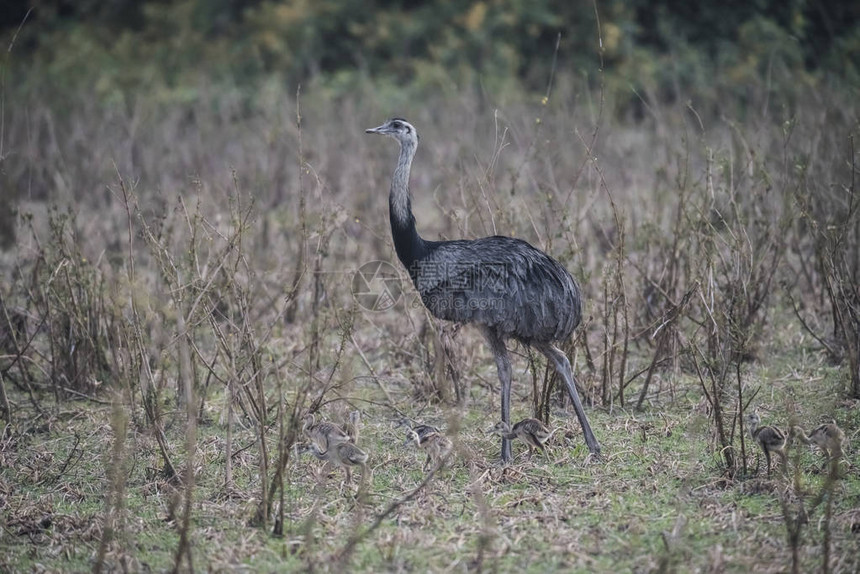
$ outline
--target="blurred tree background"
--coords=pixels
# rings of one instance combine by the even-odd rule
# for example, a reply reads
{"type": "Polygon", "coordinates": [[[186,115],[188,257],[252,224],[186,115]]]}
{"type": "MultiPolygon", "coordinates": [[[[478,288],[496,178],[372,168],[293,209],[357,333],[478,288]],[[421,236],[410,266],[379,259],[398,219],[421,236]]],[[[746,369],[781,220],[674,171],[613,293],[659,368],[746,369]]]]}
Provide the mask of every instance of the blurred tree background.
{"type": "MultiPolygon", "coordinates": [[[[277,78],[292,86],[314,82],[328,86],[334,96],[353,90],[357,81],[371,80],[380,92],[388,85],[417,92],[450,88],[497,92],[513,89],[539,94],[545,90],[553,66],[556,38],[561,35],[556,72],[562,77],[579,77],[596,86],[600,64],[594,3],[586,0],[241,0],[167,0],[142,2],[131,0],[6,0],[0,13],[0,38],[6,48],[15,37],[14,49],[7,54],[8,90],[19,84],[61,94],[82,86],[99,99],[125,101],[135,93],[182,100],[193,99],[199,82],[239,85],[252,98],[262,78],[277,78]]],[[[639,99],[657,98],[663,101],[704,97],[716,105],[724,89],[742,97],[751,78],[764,79],[777,91],[782,82],[844,82],[854,90],[860,83],[860,3],[808,0],[727,0],[719,3],[672,0],[604,0],[597,4],[601,26],[606,96],[617,112],[634,111],[639,99]]]]}

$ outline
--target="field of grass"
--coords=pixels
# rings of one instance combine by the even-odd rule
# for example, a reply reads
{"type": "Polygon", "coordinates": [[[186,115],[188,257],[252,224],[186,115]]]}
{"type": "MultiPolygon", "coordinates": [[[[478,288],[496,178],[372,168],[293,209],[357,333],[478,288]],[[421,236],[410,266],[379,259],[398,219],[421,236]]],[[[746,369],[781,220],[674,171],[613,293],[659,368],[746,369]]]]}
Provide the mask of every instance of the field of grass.
{"type": "MultiPolygon", "coordinates": [[[[801,485],[797,491],[779,474],[767,480],[762,466],[758,475],[724,481],[712,448],[707,416],[693,382],[680,379],[674,383],[682,390],[673,402],[658,401],[645,411],[595,409],[589,413],[606,455],[602,461],[589,461],[575,417],[555,411],[550,421],[566,430],[553,438],[549,459],[526,460],[523,447],[515,443],[516,462],[505,468],[498,463],[498,442],[484,433],[496,419],[495,396],[483,391],[475,393],[469,409],[448,411],[432,406],[421,412],[425,420],[459,428],[453,462],[358,543],[345,568],[362,571],[436,571],[482,569],[492,571],[567,569],[586,571],[785,571],[791,567],[780,496],[786,496],[794,509],[802,498],[808,504],[822,488],[821,455],[800,447],[792,457],[801,485]]],[[[393,411],[357,399],[381,399],[377,390],[360,384],[350,396],[365,415],[360,444],[371,454],[368,496],[364,504],[355,504],[355,484],[340,491],[341,472],[327,479],[313,475],[321,466],[308,455],[289,462],[285,477],[283,538],[249,525],[259,500],[259,471],[253,431],[236,432],[235,488],[226,494],[223,485],[225,446],[223,426],[216,422],[224,401],[214,401],[199,429],[191,534],[195,570],[242,571],[342,570],[334,565],[351,535],[362,534],[377,514],[421,484],[423,454],[402,446],[403,433],[392,428],[393,411]]],[[[2,443],[4,524],[3,571],[89,571],[100,542],[110,461],[110,408],[71,402],[44,418],[28,421],[19,437],[8,438],[2,443]]],[[[171,569],[178,541],[175,490],[158,476],[159,457],[153,440],[143,429],[129,432],[122,534],[105,559],[113,570],[125,564],[131,571],[171,569]]],[[[804,339],[797,329],[771,350],[796,359],[777,367],[753,369],[750,383],[765,386],[774,422],[789,407],[804,421],[817,422],[832,414],[855,439],[860,420],[856,408],[839,401],[838,375],[812,352],[805,360],[790,347],[804,339]]],[[[849,449],[846,475],[835,488],[831,533],[832,570],[850,572],[859,567],[860,487],[856,451],[849,449]]],[[[801,535],[801,571],[818,571],[821,562],[823,510],[813,509],[801,535]]],[[[401,409],[416,408],[408,388],[396,385],[391,391],[401,409]]],[[[167,431],[173,445],[183,443],[181,427],[167,431]]],[[[529,390],[520,384],[514,395],[526,396],[529,390]]],[[[514,412],[530,414],[521,400],[514,412]]]]}
{"type": "Polygon", "coordinates": [[[193,104],[142,99],[100,107],[73,93],[62,105],[38,97],[7,104],[2,174],[19,210],[14,240],[1,258],[0,365],[3,431],[0,437],[0,571],[426,571],[751,572],[818,571],[854,572],[860,569],[860,470],[856,446],[860,425],[860,312],[855,100],[846,90],[798,87],[795,94],[752,92],[749,101],[677,105],[646,102],[644,119],[610,113],[599,92],[561,77],[549,98],[494,100],[487,95],[377,101],[367,85],[334,102],[308,87],[298,101],[276,85],[266,85],[250,100],[225,88],[201,88],[193,104]],[[410,119],[422,135],[411,182],[419,231],[430,240],[502,234],[525,238],[562,261],[583,286],[586,316],[575,340],[566,343],[603,456],[589,458],[576,417],[556,395],[542,359],[515,346],[513,418],[541,415],[557,428],[546,457],[526,458],[522,443],[514,443],[515,463],[501,466],[498,439],[486,433],[499,418],[495,364],[476,329],[441,324],[429,316],[403,273],[401,296],[390,309],[368,310],[354,296],[356,271],[367,261],[396,261],[388,227],[387,191],[397,145],[362,133],[394,114],[410,119]],[[302,415],[309,410],[339,423],[355,408],[363,413],[360,446],[370,454],[367,494],[359,500],[339,470],[327,477],[316,459],[293,449],[302,415]],[[813,426],[835,420],[848,436],[844,459],[831,480],[821,453],[796,443],[789,451],[789,473],[766,476],[761,452],[745,435],[737,414],[757,406],[766,424],[813,426]],[[402,444],[406,436],[392,422],[403,416],[444,427],[456,446],[449,466],[428,476],[422,472],[423,454],[402,444]]]}

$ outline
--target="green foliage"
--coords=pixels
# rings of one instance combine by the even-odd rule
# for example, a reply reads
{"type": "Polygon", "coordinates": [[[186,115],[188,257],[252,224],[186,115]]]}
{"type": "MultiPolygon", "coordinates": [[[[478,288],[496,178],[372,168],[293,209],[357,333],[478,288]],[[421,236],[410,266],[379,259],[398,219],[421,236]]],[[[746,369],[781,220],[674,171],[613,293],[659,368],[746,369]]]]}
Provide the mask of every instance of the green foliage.
{"type": "MultiPolygon", "coordinates": [[[[69,6],[60,1],[40,3],[21,31],[12,61],[18,84],[42,84],[41,89],[66,90],[70,85],[92,86],[103,101],[119,101],[132,93],[149,92],[171,100],[193,99],[200,82],[230,81],[246,87],[250,98],[261,77],[275,75],[291,85],[315,80],[331,85],[335,94],[347,93],[362,76],[422,91],[454,86],[483,90],[510,87],[516,83],[542,93],[556,62],[557,73],[588,77],[594,86],[602,60],[605,67],[607,95],[623,104],[640,99],[684,100],[712,93],[714,86],[741,93],[765,79],[778,91],[781,84],[812,80],[823,71],[856,82],[859,45],[858,10],[839,6],[811,7],[802,2],[761,1],[734,5],[696,5],[668,0],[608,1],[597,4],[601,23],[599,44],[594,4],[583,0],[462,0],[398,2],[347,0],[292,1],[180,0],[172,2],[82,2],[69,6]],[[553,54],[560,34],[558,57],[553,54]]],[[[14,5],[0,25],[0,39],[7,45],[24,15],[24,5],[14,5]]]]}

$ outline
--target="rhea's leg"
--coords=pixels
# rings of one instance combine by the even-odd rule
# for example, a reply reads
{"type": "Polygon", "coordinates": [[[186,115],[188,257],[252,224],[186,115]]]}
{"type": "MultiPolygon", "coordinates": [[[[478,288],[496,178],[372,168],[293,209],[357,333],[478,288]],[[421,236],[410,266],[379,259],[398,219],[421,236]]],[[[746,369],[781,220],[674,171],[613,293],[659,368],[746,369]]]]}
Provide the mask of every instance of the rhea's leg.
{"type": "Polygon", "coordinates": [[[564,381],[570,396],[573,402],[575,411],[583,431],[585,439],[591,453],[598,455],[600,454],[600,447],[592,431],[576,389],[575,383],[569,361],[562,351],[549,344],[535,345],[550,361],[564,381]]]}
{"type": "Polygon", "coordinates": [[[356,495],[356,499],[357,499],[359,503],[363,502],[365,491],[365,484],[368,470],[366,464],[361,464],[361,477],[359,481],[358,488],[356,495]]]}
{"type": "MultiPolygon", "coordinates": [[[[489,329],[485,329],[484,334],[493,353],[496,363],[501,386],[501,417],[502,421],[510,425],[510,400],[512,369],[509,355],[505,345],[504,341],[496,332],[489,329]]],[[[511,441],[503,436],[502,441],[501,456],[504,463],[511,462],[512,456],[511,441]]]]}
{"type": "Polygon", "coordinates": [[[788,476],[788,462],[786,454],[783,450],[776,451],[780,458],[782,465],[782,470],[784,475],[788,476]]]}

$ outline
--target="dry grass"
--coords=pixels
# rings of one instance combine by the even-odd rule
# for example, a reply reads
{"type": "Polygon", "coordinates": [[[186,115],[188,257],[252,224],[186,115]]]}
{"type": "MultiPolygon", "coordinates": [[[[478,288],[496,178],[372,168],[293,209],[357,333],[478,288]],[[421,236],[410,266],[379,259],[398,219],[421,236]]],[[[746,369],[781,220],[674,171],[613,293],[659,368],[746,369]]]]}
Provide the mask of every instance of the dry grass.
{"type": "Polygon", "coordinates": [[[848,448],[844,476],[833,486],[830,511],[811,504],[827,485],[815,454],[801,451],[794,481],[753,474],[756,452],[743,442],[737,415],[752,397],[767,423],[837,421],[855,443],[860,424],[852,376],[851,305],[833,310],[829,293],[841,292],[858,266],[852,134],[857,134],[856,109],[848,104],[817,113],[813,94],[796,93],[794,114],[774,118],[774,107],[728,107],[723,118],[700,118],[692,107],[652,106],[648,117],[636,124],[601,116],[581,85],[562,80],[547,103],[500,103],[495,114],[466,97],[379,110],[364,90],[336,103],[310,91],[298,106],[273,85],[249,101],[228,90],[205,92],[196,104],[161,110],[142,99],[130,108],[102,109],[71,97],[71,114],[35,98],[27,116],[7,104],[7,136],[16,154],[3,160],[4,176],[19,189],[20,222],[15,249],[3,255],[0,380],[10,403],[0,444],[1,570],[343,570],[379,570],[785,571],[793,566],[783,510],[807,503],[810,521],[799,526],[797,565],[803,572],[818,568],[827,531],[832,572],[857,570],[860,488],[855,447],[848,448]],[[411,182],[419,229],[428,238],[475,237],[495,233],[521,236],[557,256],[583,282],[587,318],[577,341],[568,345],[605,457],[589,461],[577,423],[555,398],[543,362],[516,349],[514,418],[542,413],[565,430],[552,438],[549,459],[525,460],[517,444],[515,464],[499,467],[497,440],[484,432],[497,421],[498,384],[493,364],[476,330],[444,327],[428,317],[410,286],[394,308],[378,313],[360,309],[352,295],[353,274],[364,261],[393,260],[385,198],[396,149],[364,138],[363,130],[394,114],[407,116],[423,135],[411,182]],[[340,473],[320,478],[316,459],[294,456],[298,420],[309,407],[342,422],[353,407],[362,410],[361,447],[371,453],[367,498],[356,502],[340,473]],[[441,424],[456,443],[453,463],[423,483],[423,453],[400,446],[404,437],[390,422],[404,415],[441,424]]]}

